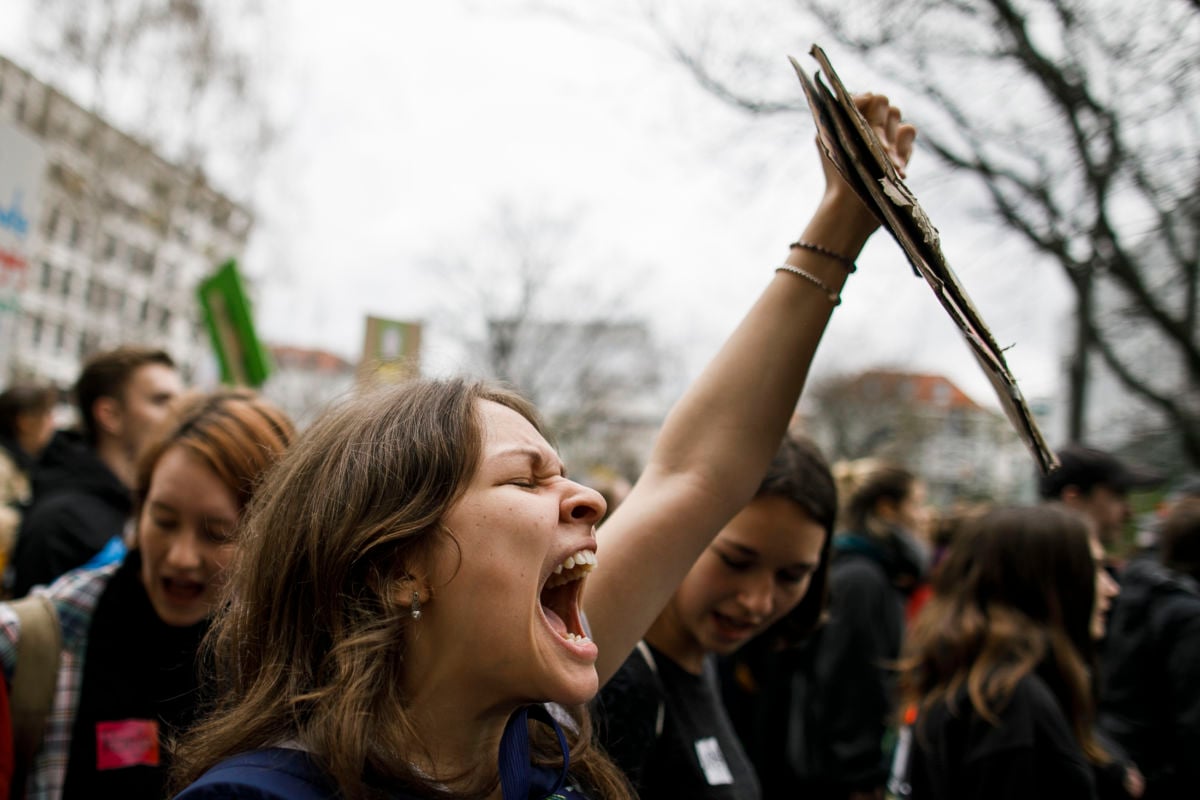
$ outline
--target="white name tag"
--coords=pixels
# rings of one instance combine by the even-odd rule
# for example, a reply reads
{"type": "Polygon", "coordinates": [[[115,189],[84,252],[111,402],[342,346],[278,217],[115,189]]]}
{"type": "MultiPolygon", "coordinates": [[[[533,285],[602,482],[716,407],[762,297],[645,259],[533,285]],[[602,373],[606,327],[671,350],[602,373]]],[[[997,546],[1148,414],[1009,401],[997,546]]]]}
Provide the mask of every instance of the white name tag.
{"type": "Polygon", "coordinates": [[[704,772],[709,785],[729,785],[733,783],[733,777],[724,758],[716,737],[708,737],[696,741],[694,745],[701,767],[704,772]]]}

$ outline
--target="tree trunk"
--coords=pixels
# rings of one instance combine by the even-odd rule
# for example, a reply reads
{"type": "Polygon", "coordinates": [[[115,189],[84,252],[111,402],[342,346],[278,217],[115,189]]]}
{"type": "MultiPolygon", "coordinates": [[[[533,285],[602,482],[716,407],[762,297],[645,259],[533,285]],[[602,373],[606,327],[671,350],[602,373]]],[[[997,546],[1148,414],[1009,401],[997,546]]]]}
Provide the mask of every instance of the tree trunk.
{"type": "Polygon", "coordinates": [[[1076,279],[1077,303],[1074,317],[1075,325],[1074,347],[1068,369],[1067,437],[1069,442],[1082,442],[1086,439],[1087,403],[1089,380],[1089,354],[1093,344],[1091,325],[1094,287],[1091,273],[1083,273],[1076,279]]]}

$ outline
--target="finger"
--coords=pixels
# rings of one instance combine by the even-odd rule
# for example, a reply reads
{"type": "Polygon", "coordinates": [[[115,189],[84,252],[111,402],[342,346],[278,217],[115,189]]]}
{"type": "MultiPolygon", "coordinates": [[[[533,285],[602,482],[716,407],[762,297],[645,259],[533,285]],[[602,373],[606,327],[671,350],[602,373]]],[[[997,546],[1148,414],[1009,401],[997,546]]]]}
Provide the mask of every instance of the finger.
{"type": "Polygon", "coordinates": [[[886,125],[887,115],[890,106],[888,98],[883,95],[872,95],[866,111],[864,115],[872,127],[882,127],[886,125]]]}
{"type": "Polygon", "coordinates": [[[917,132],[916,127],[908,123],[899,124],[894,140],[894,146],[898,154],[906,165],[911,157],[917,132]]]}
{"type": "Polygon", "coordinates": [[[892,106],[888,106],[885,127],[887,139],[888,142],[895,142],[901,116],[899,109],[892,106]]]}
{"type": "Polygon", "coordinates": [[[866,109],[874,96],[871,92],[858,94],[853,96],[853,103],[859,112],[865,114],[866,109]]]}
{"type": "Polygon", "coordinates": [[[898,173],[902,179],[907,177],[906,168],[913,151],[913,144],[916,133],[915,127],[909,124],[899,124],[895,138],[889,145],[889,152],[898,173]]]}

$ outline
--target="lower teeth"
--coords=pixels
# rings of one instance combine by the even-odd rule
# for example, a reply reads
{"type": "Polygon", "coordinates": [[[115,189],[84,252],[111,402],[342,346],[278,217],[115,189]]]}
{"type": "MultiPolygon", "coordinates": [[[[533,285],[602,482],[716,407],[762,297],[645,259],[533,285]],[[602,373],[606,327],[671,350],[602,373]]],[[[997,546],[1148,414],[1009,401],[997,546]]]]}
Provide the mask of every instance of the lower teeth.
{"type": "Polygon", "coordinates": [[[586,641],[590,641],[587,636],[580,636],[573,633],[567,633],[566,638],[569,641],[577,641],[581,642],[586,641]]]}

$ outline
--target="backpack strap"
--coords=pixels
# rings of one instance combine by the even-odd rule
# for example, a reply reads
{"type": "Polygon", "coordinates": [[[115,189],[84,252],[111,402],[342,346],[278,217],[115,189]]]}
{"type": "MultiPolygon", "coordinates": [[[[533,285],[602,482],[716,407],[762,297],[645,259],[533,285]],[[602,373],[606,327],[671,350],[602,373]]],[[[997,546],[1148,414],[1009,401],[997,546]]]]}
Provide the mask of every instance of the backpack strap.
{"type": "Polygon", "coordinates": [[[289,761],[296,756],[287,750],[271,748],[265,750],[253,751],[232,757],[214,766],[177,796],[177,800],[185,800],[193,796],[204,798],[209,797],[234,796],[236,789],[253,788],[262,792],[264,797],[294,800],[325,800],[332,796],[330,787],[321,785],[289,768],[289,761]]]}
{"type": "Polygon", "coordinates": [[[656,686],[659,691],[659,699],[657,709],[655,727],[655,734],[656,740],[662,736],[665,718],[665,702],[662,696],[664,691],[655,658],[646,642],[643,638],[637,642],[636,648],[652,672],[656,686]]]}
{"type": "Polygon", "coordinates": [[[17,659],[10,688],[10,709],[12,724],[14,753],[16,760],[18,775],[28,774],[34,756],[41,745],[48,717],[52,707],[58,676],[62,647],[62,630],[54,604],[49,597],[40,594],[24,597],[9,604],[19,620],[19,639],[17,649],[17,659]]]}

